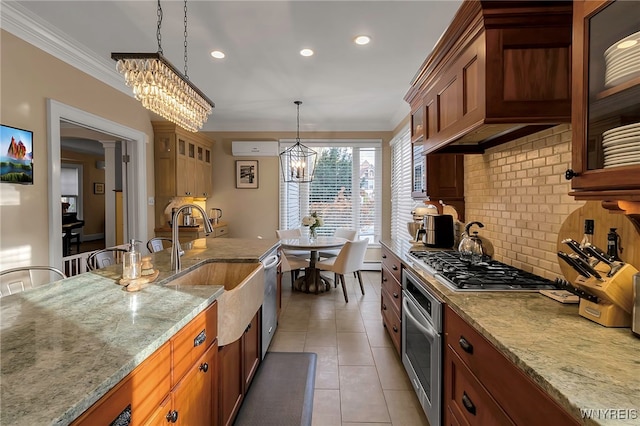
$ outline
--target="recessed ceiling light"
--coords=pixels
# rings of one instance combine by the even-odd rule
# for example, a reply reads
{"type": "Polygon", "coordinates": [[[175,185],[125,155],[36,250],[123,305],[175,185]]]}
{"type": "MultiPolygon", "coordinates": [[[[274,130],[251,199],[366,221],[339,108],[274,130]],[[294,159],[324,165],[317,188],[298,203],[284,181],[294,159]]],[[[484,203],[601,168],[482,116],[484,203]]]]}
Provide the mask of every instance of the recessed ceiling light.
{"type": "Polygon", "coordinates": [[[226,55],[221,51],[215,50],[211,52],[211,56],[217,59],[221,59],[225,58],[226,55]]]}
{"type": "Polygon", "coordinates": [[[371,40],[372,39],[368,36],[364,35],[360,35],[360,36],[355,37],[354,42],[359,45],[364,45],[368,44],[371,40]]]}
{"type": "Polygon", "coordinates": [[[637,40],[627,40],[618,44],[617,47],[619,49],[623,49],[631,47],[637,44],[638,43],[637,40]]]}
{"type": "Polygon", "coordinates": [[[300,52],[301,55],[307,57],[311,56],[315,53],[314,52],[312,49],[304,48],[306,49],[302,49],[300,52]]]}

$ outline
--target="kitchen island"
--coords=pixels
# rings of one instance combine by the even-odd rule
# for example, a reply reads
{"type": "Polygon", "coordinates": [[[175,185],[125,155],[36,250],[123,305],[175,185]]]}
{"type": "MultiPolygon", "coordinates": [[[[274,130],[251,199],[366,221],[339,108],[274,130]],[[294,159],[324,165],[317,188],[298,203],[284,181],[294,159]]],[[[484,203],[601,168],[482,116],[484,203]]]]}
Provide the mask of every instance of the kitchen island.
{"type": "Polygon", "coordinates": [[[0,299],[1,414],[0,424],[17,425],[69,424],[111,389],[195,317],[218,299],[225,292],[222,285],[170,285],[172,281],[208,262],[257,262],[280,243],[276,240],[253,240],[205,238],[183,245],[182,271],[177,274],[170,270],[170,249],[152,255],[152,263],[160,272],[158,280],[139,292],[127,292],[117,282],[121,276],[121,265],[116,265],[56,282],[52,284],[0,299]]]}
{"type": "Polygon", "coordinates": [[[538,293],[520,292],[454,292],[413,266],[405,254],[411,249],[423,250],[425,246],[413,246],[409,243],[386,240],[381,242],[400,258],[405,266],[422,278],[423,283],[512,363],[581,424],[622,425],[636,425],[640,423],[640,339],[633,336],[629,328],[605,328],[578,315],[578,305],[564,305],[538,293]]]}

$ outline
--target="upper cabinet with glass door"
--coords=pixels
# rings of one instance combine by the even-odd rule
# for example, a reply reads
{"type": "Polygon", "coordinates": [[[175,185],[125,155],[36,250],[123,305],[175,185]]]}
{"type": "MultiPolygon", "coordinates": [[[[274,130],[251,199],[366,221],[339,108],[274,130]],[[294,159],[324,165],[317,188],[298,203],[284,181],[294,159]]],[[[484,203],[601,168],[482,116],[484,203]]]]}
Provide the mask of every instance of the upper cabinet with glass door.
{"type": "Polygon", "coordinates": [[[634,1],[579,1],[574,3],[573,36],[573,58],[572,125],[573,133],[572,170],[567,171],[567,178],[572,178],[572,195],[579,199],[603,200],[610,208],[624,210],[637,210],[640,202],[640,5],[634,1]]]}

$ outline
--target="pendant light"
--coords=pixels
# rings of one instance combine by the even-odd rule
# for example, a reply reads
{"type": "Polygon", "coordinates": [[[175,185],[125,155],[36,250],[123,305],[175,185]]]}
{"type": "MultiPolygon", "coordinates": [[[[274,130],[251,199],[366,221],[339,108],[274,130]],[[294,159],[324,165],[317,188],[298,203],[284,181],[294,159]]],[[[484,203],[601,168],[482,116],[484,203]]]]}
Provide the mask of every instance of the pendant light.
{"type": "Polygon", "coordinates": [[[184,75],[164,57],[161,45],[161,35],[162,11],[160,0],[157,1],[157,31],[158,51],[154,53],[112,53],[111,58],[117,61],[116,68],[124,77],[126,85],[132,87],[135,98],[141,102],[143,106],[182,127],[189,131],[196,132],[203,126],[215,105],[212,101],[191,82],[187,74],[187,4],[186,0],[184,2],[184,75]]]}
{"type": "Polygon", "coordinates": [[[297,107],[297,130],[296,143],[292,146],[288,148],[280,154],[280,160],[283,177],[284,182],[307,183],[312,181],[316,165],[317,153],[313,150],[300,143],[300,106],[303,101],[294,101],[297,107]]]}

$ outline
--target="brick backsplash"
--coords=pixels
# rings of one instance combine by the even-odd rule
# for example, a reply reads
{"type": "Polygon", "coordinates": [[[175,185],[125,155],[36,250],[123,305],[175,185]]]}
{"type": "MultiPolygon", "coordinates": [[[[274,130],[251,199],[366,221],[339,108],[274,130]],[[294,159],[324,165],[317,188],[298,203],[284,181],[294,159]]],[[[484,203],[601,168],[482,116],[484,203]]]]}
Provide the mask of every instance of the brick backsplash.
{"type": "Polygon", "coordinates": [[[486,150],[483,155],[465,155],[465,220],[470,221],[480,221],[486,226],[478,232],[494,244],[494,259],[550,279],[562,276],[557,259],[557,236],[561,225],[568,215],[584,203],[568,195],[570,183],[563,177],[571,162],[571,127],[567,123],[486,150]]]}

